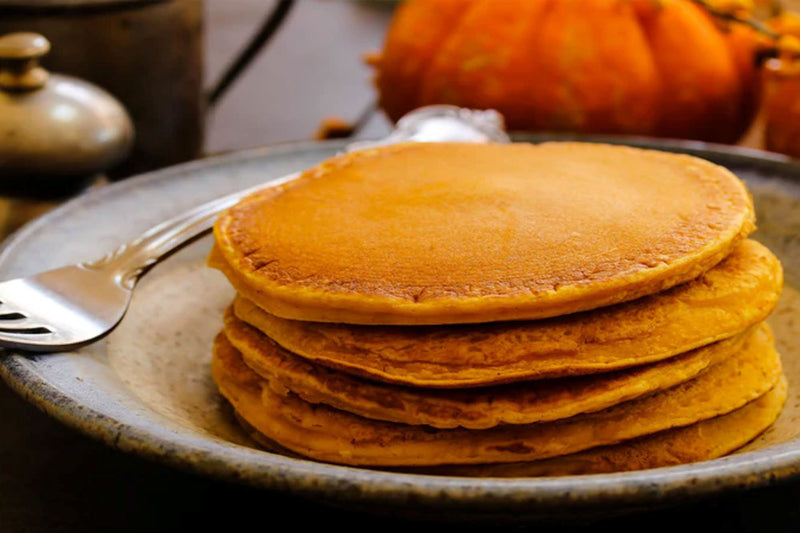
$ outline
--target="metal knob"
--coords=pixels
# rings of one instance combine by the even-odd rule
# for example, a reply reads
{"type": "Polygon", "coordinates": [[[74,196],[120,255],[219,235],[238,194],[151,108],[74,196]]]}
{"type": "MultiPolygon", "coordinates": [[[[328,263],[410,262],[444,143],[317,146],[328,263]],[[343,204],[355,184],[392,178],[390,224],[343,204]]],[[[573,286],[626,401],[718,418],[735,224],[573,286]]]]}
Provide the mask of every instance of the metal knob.
{"type": "Polygon", "coordinates": [[[39,65],[39,59],[47,54],[50,50],[51,44],[44,36],[29,32],[21,32],[0,36],[0,88],[13,91],[25,91],[38,89],[44,86],[49,76],[48,72],[39,65]]]}

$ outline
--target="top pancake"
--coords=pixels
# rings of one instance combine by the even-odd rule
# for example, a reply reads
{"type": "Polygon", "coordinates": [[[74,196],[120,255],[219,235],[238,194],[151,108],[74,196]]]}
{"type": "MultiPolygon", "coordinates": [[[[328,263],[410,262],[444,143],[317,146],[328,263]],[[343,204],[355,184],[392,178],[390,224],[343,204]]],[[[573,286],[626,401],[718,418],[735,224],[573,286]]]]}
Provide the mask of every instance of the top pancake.
{"type": "Polygon", "coordinates": [[[301,320],[361,324],[443,324],[543,318],[596,308],[652,294],[693,278],[711,268],[755,228],[752,201],[742,181],[722,167],[691,156],[612,145],[564,142],[539,144],[406,143],[350,153],[330,159],[286,184],[253,194],[223,214],[215,226],[216,249],[209,263],[223,268],[235,289],[274,316],[301,320]]]}

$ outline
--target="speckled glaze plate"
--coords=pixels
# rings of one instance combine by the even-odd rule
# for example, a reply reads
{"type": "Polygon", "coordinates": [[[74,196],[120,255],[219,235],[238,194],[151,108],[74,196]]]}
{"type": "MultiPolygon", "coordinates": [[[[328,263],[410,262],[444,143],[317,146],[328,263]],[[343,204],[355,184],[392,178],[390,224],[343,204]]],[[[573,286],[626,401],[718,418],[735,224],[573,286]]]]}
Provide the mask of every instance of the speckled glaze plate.
{"type": "MultiPolygon", "coordinates": [[[[800,474],[800,291],[800,165],[789,158],[751,150],[694,143],[614,138],[594,138],[585,140],[622,143],[691,153],[726,165],[748,182],[757,204],[759,227],[756,237],[773,249],[786,266],[787,289],[772,318],[790,385],[788,403],[776,425],[744,449],[726,458],[688,465],[619,474],[549,478],[483,479],[407,475],[324,464],[261,451],[245,437],[213,386],[209,370],[211,340],[221,326],[222,311],[234,294],[220,274],[203,266],[211,240],[201,239],[156,267],[140,282],[127,317],[108,338],[76,352],[33,356],[10,353],[0,355],[0,373],[12,388],[56,419],[116,448],[205,476],[294,494],[350,508],[436,519],[510,521],[586,517],[672,504],[725,491],[762,487],[800,474]]],[[[156,223],[200,202],[310,166],[338,152],[344,144],[336,142],[281,145],[208,159],[137,177],[92,191],[35,220],[7,240],[0,254],[0,280],[101,256],[156,223]]],[[[525,137],[533,142],[555,137],[525,137]]]]}

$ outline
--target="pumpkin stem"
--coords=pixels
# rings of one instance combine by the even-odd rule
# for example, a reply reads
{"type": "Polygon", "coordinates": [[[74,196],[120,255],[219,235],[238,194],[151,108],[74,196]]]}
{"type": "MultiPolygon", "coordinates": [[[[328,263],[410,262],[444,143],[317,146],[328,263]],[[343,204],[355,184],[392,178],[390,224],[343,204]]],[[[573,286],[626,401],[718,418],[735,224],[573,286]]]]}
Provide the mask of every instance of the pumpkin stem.
{"type": "Polygon", "coordinates": [[[715,18],[728,22],[743,24],[772,39],[779,39],[780,35],[762,22],[750,14],[741,14],[747,10],[741,9],[735,9],[734,7],[722,8],[718,7],[707,0],[691,0],[700,6],[715,18]]]}

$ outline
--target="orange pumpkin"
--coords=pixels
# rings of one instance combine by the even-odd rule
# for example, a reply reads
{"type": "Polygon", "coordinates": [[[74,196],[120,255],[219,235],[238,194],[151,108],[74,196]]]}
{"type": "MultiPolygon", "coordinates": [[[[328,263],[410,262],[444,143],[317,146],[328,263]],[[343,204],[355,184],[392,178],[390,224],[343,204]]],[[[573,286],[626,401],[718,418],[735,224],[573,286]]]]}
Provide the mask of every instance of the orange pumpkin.
{"type": "Polygon", "coordinates": [[[494,108],[502,113],[510,130],[640,134],[725,142],[737,141],[750,124],[755,106],[755,38],[746,26],[721,27],[709,14],[691,0],[405,0],[395,11],[377,65],[376,84],[383,109],[393,121],[417,106],[443,103],[475,108],[494,108]]]}

